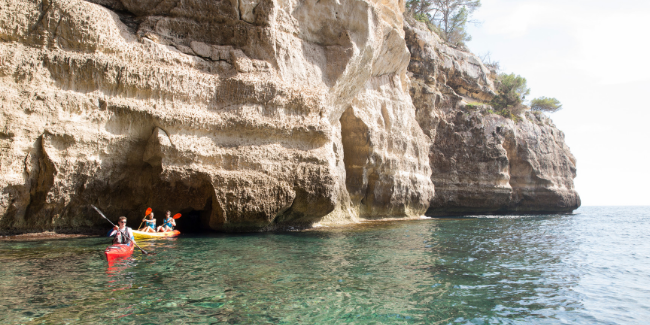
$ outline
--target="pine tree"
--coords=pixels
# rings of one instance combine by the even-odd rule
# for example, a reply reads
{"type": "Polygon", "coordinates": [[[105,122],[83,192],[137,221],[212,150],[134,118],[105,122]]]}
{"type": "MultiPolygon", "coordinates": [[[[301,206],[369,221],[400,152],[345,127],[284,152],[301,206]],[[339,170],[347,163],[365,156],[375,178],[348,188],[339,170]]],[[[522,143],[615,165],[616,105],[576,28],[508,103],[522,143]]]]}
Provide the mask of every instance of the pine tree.
{"type": "Polygon", "coordinates": [[[531,103],[531,110],[538,111],[545,111],[550,113],[558,111],[562,109],[562,105],[558,99],[547,97],[540,97],[532,100],[531,103]]]}
{"type": "Polygon", "coordinates": [[[480,0],[409,0],[407,3],[407,10],[418,20],[434,26],[428,26],[439,34],[445,41],[455,45],[462,45],[467,41],[471,40],[471,36],[467,33],[466,28],[467,24],[471,22],[469,18],[473,12],[481,6],[480,0]]]}

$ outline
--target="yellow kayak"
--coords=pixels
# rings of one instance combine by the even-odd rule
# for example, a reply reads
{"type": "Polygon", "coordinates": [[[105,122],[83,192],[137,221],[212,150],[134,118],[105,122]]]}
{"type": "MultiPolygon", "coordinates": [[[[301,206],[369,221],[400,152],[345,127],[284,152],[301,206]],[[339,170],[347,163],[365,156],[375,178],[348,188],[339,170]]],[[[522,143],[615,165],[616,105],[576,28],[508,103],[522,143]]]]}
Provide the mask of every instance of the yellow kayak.
{"type": "Polygon", "coordinates": [[[179,235],[181,231],[176,230],[165,232],[154,232],[156,233],[145,232],[134,230],[132,232],[136,240],[137,239],[145,239],[160,238],[164,238],[175,237],[179,235]]]}

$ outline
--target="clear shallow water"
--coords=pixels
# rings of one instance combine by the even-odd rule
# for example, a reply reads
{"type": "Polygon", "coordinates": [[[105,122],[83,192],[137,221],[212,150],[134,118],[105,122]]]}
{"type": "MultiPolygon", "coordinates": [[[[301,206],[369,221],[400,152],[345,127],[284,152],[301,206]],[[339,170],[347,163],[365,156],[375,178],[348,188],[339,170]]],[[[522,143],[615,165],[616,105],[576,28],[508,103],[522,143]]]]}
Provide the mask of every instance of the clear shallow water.
{"type": "Polygon", "coordinates": [[[109,268],[101,253],[109,242],[107,237],[25,242],[0,242],[0,323],[152,323],[331,324],[336,323],[375,324],[559,324],[642,324],[650,321],[650,207],[584,207],[576,215],[492,218],[488,217],[374,223],[351,227],[291,233],[181,237],[176,239],[141,242],[143,248],[155,250],[157,255],[145,256],[136,251],[131,259],[109,268]]]}

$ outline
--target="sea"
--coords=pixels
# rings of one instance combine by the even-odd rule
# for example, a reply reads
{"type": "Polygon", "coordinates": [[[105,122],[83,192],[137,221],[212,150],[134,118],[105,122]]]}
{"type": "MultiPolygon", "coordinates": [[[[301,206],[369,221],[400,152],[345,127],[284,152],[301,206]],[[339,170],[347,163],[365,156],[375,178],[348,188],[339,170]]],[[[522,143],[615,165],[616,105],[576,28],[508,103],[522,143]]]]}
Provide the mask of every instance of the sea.
{"type": "Polygon", "coordinates": [[[139,242],[144,250],[155,252],[147,256],[136,250],[132,257],[109,265],[102,253],[111,240],[103,237],[0,242],[0,324],[400,324],[650,324],[650,207],[580,207],[573,215],[479,216],[401,221],[368,222],[342,227],[322,227],[311,230],[271,233],[223,234],[214,233],[184,234],[177,238],[139,242]]]}

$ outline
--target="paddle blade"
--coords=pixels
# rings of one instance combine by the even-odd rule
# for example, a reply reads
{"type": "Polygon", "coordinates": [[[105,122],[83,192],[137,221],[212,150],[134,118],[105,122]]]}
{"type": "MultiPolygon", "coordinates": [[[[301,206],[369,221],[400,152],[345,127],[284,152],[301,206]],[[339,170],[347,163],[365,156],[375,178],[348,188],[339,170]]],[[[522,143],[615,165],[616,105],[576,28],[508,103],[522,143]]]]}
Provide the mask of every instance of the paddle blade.
{"type": "Polygon", "coordinates": [[[153,210],[149,207],[149,209],[148,207],[145,213],[145,216],[148,216],[152,211],[153,210]]]}
{"type": "Polygon", "coordinates": [[[181,215],[182,214],[178,213],[174,215],[173,218],[173,219],[177,219],[181,217],[181,215]]]}

